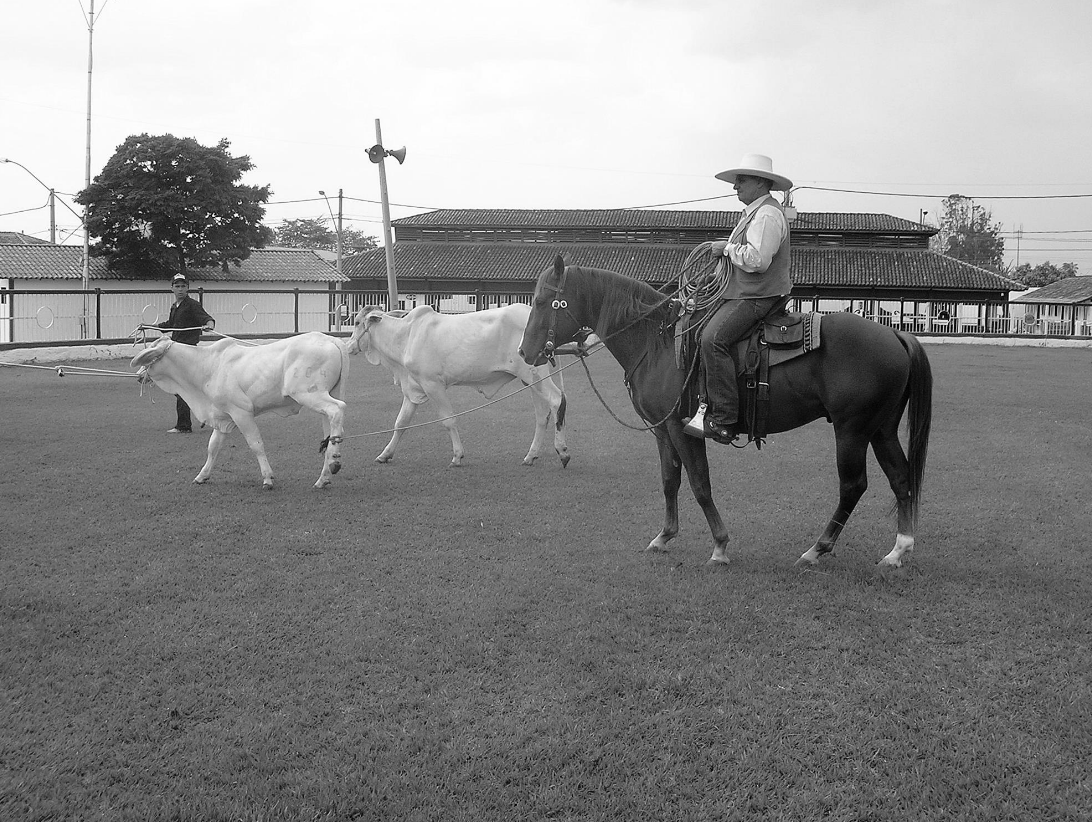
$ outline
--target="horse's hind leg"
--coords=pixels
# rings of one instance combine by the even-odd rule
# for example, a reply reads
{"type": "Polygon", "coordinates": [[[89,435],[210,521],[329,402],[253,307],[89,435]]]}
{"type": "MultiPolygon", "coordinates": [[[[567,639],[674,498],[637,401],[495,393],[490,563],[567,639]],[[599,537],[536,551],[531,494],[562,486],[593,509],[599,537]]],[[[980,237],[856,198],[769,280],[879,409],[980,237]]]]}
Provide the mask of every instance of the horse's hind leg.
{"type": "Polygon", "coordinates": [[[891,430],[881,429],[872,439],[872,446],[878,462],[888,479],[895,496],[895,504],[898,518],[896,539],[894,548],[879,561],[878,565],[898,568],[914,549],[915,537],[915,528],[909,478],[910,468],[897,434],[897,423],[891,430]]]}
{"type": "Polygon", "coordinates": [[[837,465],[839,478],[839,500],[838,505],[817,542],[800,557],[797,564],[817,564],[820,556],[833,551],[842,530],[867,487],[866,461],[868,440],[865,434],[845,434],[836,430],[837,465]]]}

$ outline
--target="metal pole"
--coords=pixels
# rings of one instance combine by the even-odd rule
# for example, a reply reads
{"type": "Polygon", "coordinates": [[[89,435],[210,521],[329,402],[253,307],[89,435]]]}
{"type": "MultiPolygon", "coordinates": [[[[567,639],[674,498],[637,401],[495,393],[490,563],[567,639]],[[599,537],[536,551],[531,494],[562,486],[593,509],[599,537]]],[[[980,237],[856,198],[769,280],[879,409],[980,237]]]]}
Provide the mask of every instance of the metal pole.
{"type": "Polygon", "coordinates": [[[342,272],[343,248],[342,237],[343,201],[343,190],[339,188],[338,196],[339,204],[337,223],[337,242],[336,249],[337,253],[336,266],[337,273],[341,276],[342,272]]]}
{"type": "Polygon", "coordinates": [[[50,222],[50,242],[55,245],[56,242],[56,228],[55,205],[55,190],[50,187],[49,192],[50,222]]]}
{"type": "MultiPolygon", "coordinates": [[[[394,261],[389,204],[383,156],[381,156],[378,163],[381,194],[384,240],[388,286],[389,312],[398,309],[398,293],[394,261]]],[[[377,117],[375,121],[377,145],[382,146],[380,121],[377,117]]]]}
{"type": "MultiPolygon", "coordinates": [[[[88,20],[89,37],[88,44],[86,143],[85,170],[85,178],[86,188],[90,188],[91,182],[91,117],[93,50],[94,0],[90,0],[88,20]]],[[[82,325],[84,338],[89,337],[90,327],[89,307],[87,293],[89,286],[89,251],[88,206],[84,205],[83,215],[84,231],[82,274],[82,287],[84,291],[82,325]]]]}

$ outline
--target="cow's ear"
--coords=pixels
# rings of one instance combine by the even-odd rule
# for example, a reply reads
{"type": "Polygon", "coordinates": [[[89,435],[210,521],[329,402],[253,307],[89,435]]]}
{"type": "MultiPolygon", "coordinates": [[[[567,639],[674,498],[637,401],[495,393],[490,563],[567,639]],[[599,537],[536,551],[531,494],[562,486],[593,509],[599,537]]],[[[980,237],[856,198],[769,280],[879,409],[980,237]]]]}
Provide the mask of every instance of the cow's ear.
{"type": "Polygon", "coordinates": [[[377,323],[381,320],[383,315],[379,312],[372,312],[365,317],[365,323],[368,328],[377,323]]]}

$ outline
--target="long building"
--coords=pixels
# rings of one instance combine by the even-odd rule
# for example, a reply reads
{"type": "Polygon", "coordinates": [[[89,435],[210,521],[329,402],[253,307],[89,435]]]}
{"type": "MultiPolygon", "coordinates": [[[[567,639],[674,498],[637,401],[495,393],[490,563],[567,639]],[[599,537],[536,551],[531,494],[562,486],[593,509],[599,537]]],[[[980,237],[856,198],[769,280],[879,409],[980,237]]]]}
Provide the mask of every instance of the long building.
{"type": "MultiPolygon", "coordinates": [[[[699,243],[728,237],[742,213],[726,211],[568,210],[435,210],[394,221],[393,261],[400,298],[413,297],[409,302],[441,302],[437,296],[465,295],[479,304],[529,296],[538,275],[560,253],[571,264],[610,269],[664,287],[677,278],[689,254],[699,243]]],[[[876,314],[882,305],[951,306],[964,302],[1006,302],[1009,292],[1022,287],[1001,275],[928,250],[936,228],[883,214],[851,213],[802,213],[791,220],[793,295],[801,302],[838,304],[830,310],[857,309],[876,314]]],[[[381,247],[346,258],[342,266],[354,290],[386,293],[388,284],[385,250],[381,247]]]]}

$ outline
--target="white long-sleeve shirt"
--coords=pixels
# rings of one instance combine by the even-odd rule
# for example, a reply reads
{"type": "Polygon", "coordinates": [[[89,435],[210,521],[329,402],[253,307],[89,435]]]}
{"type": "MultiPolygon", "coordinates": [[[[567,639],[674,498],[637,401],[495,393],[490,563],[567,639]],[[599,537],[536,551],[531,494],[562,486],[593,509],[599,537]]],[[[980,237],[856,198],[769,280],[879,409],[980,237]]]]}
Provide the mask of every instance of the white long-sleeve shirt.
{"type": "Polygon", "coordinates": [[[789,236],[789,228],[783,212],[775,205],[776,201],[769,195],[765,195],[745,207],[740,222],[745,223],[748,216],[757,211],[752,220],[747,225],[743,237],[737,237],[734,231],[731,239],[725,248],[724,254],[732,264],[747,272],[765,272],[769,267],[774,255],[789,236]]]}

